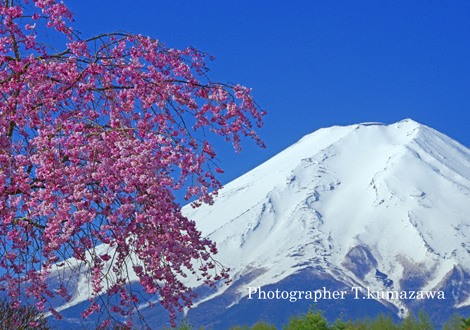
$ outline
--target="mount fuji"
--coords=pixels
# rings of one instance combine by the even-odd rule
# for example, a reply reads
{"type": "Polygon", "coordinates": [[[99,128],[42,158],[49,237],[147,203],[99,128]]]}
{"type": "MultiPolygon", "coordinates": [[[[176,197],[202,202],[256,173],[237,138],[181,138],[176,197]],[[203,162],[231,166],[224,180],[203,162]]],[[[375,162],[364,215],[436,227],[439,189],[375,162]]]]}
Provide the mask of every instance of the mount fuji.
{"type": "MultiPolygon", "coordinates": [[[[200,298],[187,314],[189,321],[196,326],[202,325],[210,329],[227,329],[234,324],[250,324],[263,319],[279,326],[286,323],[290,316],[305,312],[314,305],[325,312],[326,318],[357,318],[388,312],[400,318],[423,309],[427,311],[434,322],[441,322],[454,312],[470,316],[470,149],[425,125],[408,119],[390,125],[370,123],[324,128],[304,137],[296,143],[259,166],[228,184],[220,191],[213,205],[203,205],[197,208],[183,207],[183,214],[196,221],[200,230],[217,244],[219,252],[215,259],[231,269],[231,285],[221,285],[213,290],[199,289],[200,298]]],[[[71,323],[78,318],[77,307],[87,298],[83,274],[76,275],[76,295],[61,311],[71,323]]],[[[164,318],[160,309],[143,308],[141,312],[150,324],[161,324],[164,318]]]]}

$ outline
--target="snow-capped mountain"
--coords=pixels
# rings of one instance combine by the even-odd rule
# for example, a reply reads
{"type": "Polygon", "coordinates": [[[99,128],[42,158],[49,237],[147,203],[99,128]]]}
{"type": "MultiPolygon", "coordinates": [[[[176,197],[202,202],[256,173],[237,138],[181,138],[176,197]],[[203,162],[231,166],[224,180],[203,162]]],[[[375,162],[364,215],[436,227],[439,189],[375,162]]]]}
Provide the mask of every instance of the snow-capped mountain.
{"type": "MultiPolygon", "coordinates": [[[[258,167],[230,183],[223,189],[214,205],[185,210],[187,216],[197,220],[202,231],[219,244],[219,261],[233,268],[233,280],[243,280],[243,285],[238,286],[233,298],[247,297],[250,287],[261,287],[279,282],[306,269],[313,269],[344,284],[345,288],[361,287],[380,292],[389,291],[442,291],[451,281],[455,286],[441,303],[448,307],[470,307],[470,150],[441,133],[411,120],[405,120],[391,125],[372,123],[321,129],[309,135],[258,167]]],[[[416,299],[390,300],[382,303],[397,307],[398,313],[404,314],[420,302],[416,299]]],[[[296,290],[312,289],[303,283],[296,290]]],[[[221,288],[217,295],[230,288],[221,288]]]]}
{"type": "MultiPolygon", "coordinates": [[[[189,205],[183,209],[185,215],[195,220],[202,232],[217,243],[219,253],[216,259],[232,269],[232,284],[221,286],[211,292],[201,291],[201,299],[189,313],[189,319],[193,324],[208,325],[216,329],[225,329],[231,324],[249,324],[261,318],[281,325],[294,313],[302,313],[315,304],[332,317],[354,317],[367,315],[372,311],[393,311],[398,317],[422,308],[431,309],[434,320],[443,320],[453,311],[470,314],[470,149],[431,128],[408,119],[389,125],[370,123],[321,129],[307,136],[256,168],[228,184],[221,190],[213,205],[204,205],[194,210],[189,205]],[[296,301],[274,294],[275,290],[296,296],[296,301]],[[319,299],[306,296],[320,291],[319,299]]],[[[150,309],[143,312],[150,320],[156,312],[150,309]]]]}

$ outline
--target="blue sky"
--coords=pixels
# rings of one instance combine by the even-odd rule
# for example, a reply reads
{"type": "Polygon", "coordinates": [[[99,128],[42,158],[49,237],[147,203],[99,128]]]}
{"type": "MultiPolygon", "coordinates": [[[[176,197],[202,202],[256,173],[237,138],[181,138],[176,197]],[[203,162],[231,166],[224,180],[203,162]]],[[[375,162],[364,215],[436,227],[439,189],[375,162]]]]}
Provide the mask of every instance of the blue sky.
{"type": "Polygon", "coordinates": [[[401,1],[301,1],[145,0],[126,1],[118,0],[92,0],[65,1],[75,13],[76,26],[85,36],[120,30],[150,35],[175,48],[183,48],[190,45],[217,57],[211,65],[211,79],[223,82],[236,82],[251,87],[259,104],[268,111],[265,125],[260,132],[267,145],[267,150],[259,150],[248,142],[242,154],[234,155],[227,146],[219,150],[220,165],[227,171],[223,179],[226,183],[286,148],[304,135],[323,127],[370,121],[392,123],[409,117],[436,129],[470,147],[470,1],[437,1],[433,0],[401,1]]]}

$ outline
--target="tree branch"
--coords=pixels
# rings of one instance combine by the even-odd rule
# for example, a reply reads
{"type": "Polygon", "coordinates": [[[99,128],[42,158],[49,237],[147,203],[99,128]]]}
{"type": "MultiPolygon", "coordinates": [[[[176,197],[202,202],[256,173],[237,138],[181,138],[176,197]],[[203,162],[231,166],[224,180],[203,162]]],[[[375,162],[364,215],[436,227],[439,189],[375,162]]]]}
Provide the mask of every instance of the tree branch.
{"type": "Polygon", "coordinates": [[[34,227],[41,229],[45,229],[47,227],[45,226],[40,224],[26,217],[18,217],[13,220],[13,224],[15,224],[15,225],[19,223],[19,221],[24,221],[33,226],[34,227]]]}

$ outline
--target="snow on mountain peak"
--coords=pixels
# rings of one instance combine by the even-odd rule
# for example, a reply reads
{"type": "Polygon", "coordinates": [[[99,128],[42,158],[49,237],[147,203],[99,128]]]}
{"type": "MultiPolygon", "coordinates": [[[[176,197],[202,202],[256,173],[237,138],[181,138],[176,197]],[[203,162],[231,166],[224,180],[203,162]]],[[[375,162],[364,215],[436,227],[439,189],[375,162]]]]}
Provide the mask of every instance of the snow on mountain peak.
{"type": "MultiPolygon", "coordinates": [[[[356,286],[378,290],[390,289],[399,290],[450,290],[453,294],[446,303],[456,307],[470,306],[470,189],[470,150],[464,146],[435,130],[410,119],[406,119],[393,124],[369,123],[323,128],[303,137],[299,141],[252,170],[226,185],[219,193],[213,205],[204,205],[195,209],[188,205],[183,208],[183,214],[196,221],[200,230],[217,244],[219,252],[216,259],[232,270],[232,286],[220,286],[217,291],[203,298],[196,306],[228,292],[228,306],[235,305],[248,294],[247,287],[261,287],[280,282],[304,271],[313,270],[349,287],[356,286]]],[[[86,300],[90,292],[88,275],[84,272],[71,274],[76,281],[77,291],[71,301],[58,309],[72,309],[74,305],[86,300]]],[[[406,310],[408,305],[399,300],[391,302],[398,310],[406,310]]]]}
{"type": "Polygon", "coordinates": [[[445,275],[452,271],[454,265],[460,265],[470,271],[470,176],[470,150],[440,133],[409,118],[390,125],[371,123],[324,128],[306,136],[293,145],[246,174],[226,185],[212,206],[203,206],[197,209],[184,208],[185,215],[196,220],[202,231],[219,244],[219,261],[235,270],[233,274],[235,281],[255,269],[262,270],[260,275],[252,279],[246,286],[256,286],[275,283],[305,267],[318,267],[329,273],[342,274],[343,280],[378,289],[383,288],[384,282],[377,279],[376,271],[380,271],[396,289],[404,289],[403,278],[419,265],[423,274],[422,288],[437,288],[445,275]],[[374,267],[358,270],[353,261],[358,252],[368,255],[374,260],[374,267]]]}

